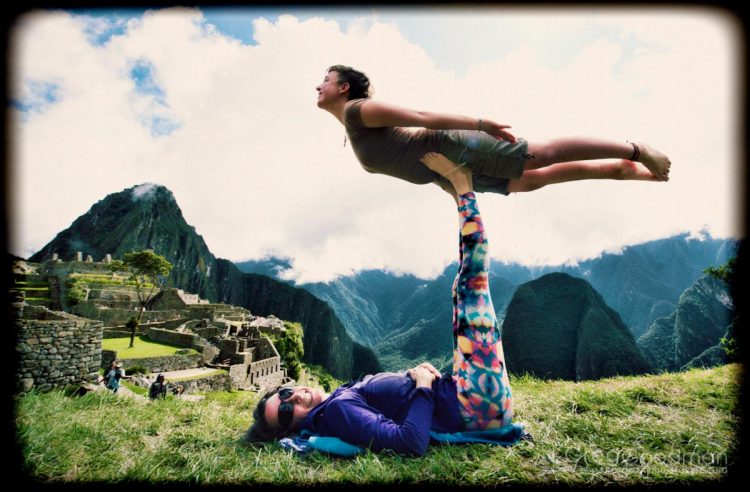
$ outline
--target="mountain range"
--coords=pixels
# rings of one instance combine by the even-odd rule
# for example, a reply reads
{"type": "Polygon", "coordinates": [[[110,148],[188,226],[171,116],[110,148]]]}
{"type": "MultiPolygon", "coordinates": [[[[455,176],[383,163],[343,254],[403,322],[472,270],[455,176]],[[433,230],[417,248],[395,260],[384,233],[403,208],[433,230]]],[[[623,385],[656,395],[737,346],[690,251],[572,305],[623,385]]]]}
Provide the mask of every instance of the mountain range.
{"type": "MultiPolygon", "coordinates": [[[[540,266],[533,267],[509,262],[492,261],[490,268],[490,287],[499,322],[503,322],[513,294],[521,285],[551,273],[560,272],[585,280],[601,295],[606,305],[616,311],[635,339],[639,339],[658,320],[675,312],[678,308],[682,294],[704,275],[703,270],[710,266],[723,264],[736,253],[737,241],[730,239],[716,239],[707,235],[695,236],[686,233],[623,248],[620,253],[604,253],[598,257],[573,264],[540,266]]],[[[450,330],[451,318],[450,291],[458,266],[454,262],[434,279],[422,279],[409,275],[396,275],[376,270],[367,270],[326,283],[299,284],[332,306],[354,339],[375,349],[382,364],[387,370],[394,370],[427,360],[446,368],[450,365],[451,335],[450,330]]],[[[291,263],[286,258],[268,258],[263,260],[237,263],[240,270],[262,272],[280,278],[291,263]]],[[[654,368],[663,368],[659,363],[654,368]]]]}

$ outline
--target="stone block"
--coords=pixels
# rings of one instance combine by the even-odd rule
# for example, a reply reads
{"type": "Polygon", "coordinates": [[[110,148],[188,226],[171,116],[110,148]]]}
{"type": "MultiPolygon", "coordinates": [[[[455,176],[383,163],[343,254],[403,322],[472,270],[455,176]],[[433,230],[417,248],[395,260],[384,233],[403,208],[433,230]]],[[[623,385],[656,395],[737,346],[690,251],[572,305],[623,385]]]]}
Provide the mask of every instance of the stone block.
{"type": "Polygon", "coordinates": [[[253,361],[251,352],[240,352],[232,355],[231,360],[231,364],[241,364],[247,366],[253,361]]]}
{"type": "Polygon", "coordinates": [[[202,355],[204,363],[211,363],[214,359],[220,353],[219,349],[213,346],[208,345],[203,348],[202,355]]]}

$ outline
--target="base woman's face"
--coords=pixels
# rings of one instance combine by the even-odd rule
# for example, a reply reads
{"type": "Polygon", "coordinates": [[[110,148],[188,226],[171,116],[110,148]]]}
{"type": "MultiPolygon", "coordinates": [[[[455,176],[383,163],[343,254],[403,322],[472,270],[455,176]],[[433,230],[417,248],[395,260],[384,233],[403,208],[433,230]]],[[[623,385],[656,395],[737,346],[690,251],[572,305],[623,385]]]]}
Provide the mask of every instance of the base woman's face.
{"type": "MultiPolygon", "coordinates": [[[[293,387],[293,393],[282,400],[277,392],[266,401],[265,410],[265,419],[270,428],[277,429],[282,427],[279,422],[279,408],[282,404],[287,403],[291,406],[292,417],[291,424],[287,427],[294,430],[307,416],[312,409],[325,399],[325,393],[318,389],[300,386],[293,387]]],[[[285,406],[285,411],[288,411],[289,406],[285,406]]]]}

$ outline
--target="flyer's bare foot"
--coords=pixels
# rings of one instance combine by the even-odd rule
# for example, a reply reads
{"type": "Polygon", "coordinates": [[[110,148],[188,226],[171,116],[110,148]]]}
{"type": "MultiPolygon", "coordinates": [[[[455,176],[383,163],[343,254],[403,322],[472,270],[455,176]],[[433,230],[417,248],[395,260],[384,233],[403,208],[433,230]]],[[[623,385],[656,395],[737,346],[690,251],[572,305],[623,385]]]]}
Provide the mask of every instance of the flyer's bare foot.
{"type": "Polygon", "coordinates": [[[654,176],[660,181],[668,181],[671,162],[667,156],[645,143],[639,142],[631,142],[636,145],[640,152],[640,155],[635,159],[639,162],[643,163],[654,176]]]}
{"type": "Polygon", "coordinates": [[[452,185],[456,193],[460,195],[473,191],[472,174],[471,170],[463,164],[458,165],[441,154],[433,152],[429,152],[424,155],[421,160],[428,168],[436,172],[447,179],[452,185]]]}
{"type": "Polygon", "coordinates": [[[617,164],[617,168],[615,174],[616,179],[623,180],[632,180],[655,181],[663,181],[658,178],[650,171],[643,164],[624,159],[622,159],[617,164]]]}

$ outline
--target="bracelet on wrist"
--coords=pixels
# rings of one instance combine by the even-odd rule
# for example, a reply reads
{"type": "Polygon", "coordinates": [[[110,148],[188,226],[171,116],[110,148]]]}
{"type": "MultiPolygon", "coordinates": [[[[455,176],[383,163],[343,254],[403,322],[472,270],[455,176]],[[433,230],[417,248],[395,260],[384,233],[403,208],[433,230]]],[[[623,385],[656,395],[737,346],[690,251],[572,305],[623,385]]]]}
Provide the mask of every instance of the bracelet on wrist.
{"type": "Polygon", "coordinates": [[[482,118],[478,119],[478,131],[482,131],[482,119],[480,119],[482,118]]]}

